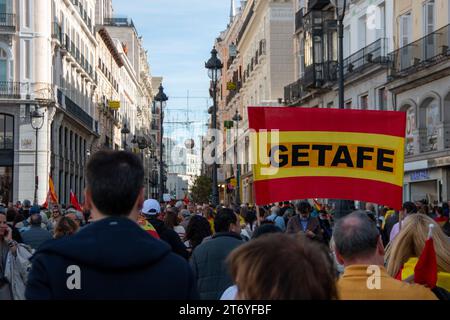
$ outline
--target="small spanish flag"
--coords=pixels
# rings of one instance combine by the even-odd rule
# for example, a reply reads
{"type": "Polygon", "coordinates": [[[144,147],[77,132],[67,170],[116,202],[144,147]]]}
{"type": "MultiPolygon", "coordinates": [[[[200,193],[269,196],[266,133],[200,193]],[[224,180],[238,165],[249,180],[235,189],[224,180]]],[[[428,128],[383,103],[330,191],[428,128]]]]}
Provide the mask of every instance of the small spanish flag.
{"type": "Polygon", "coordinates": [[[148,234],[157,239],[161,239],[160,238],[156,230],[152,224],[146,220],[144,216],[140,215],[137,222],[148,234]]]}

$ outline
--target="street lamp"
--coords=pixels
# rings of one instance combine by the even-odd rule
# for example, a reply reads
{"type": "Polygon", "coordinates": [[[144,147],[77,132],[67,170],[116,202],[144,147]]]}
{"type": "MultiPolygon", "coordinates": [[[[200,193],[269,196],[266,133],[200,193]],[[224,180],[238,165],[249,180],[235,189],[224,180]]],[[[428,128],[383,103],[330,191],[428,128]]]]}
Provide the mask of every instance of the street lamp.
{"type": "Polygon", "coordinates": [[[31,125],[32,127],[35,131],[36,138],[35,147],[35,181],[34,200],[34,204],[37,205],[38,203],[38,199],[37,195],[39,182],[38,173],[38,132],[42,127],[44,123],[44,112],[40,111],[36,108],[30,115],[31,119],[31,125]]]}
{"type": "Polygon", "coordinates": [[[154,100],[160,103],[160,162],[159,160],[160,168],[160,176],[159,201],[163,203],[163,194],[165,190],[164,184],[163,169],[164,171],[163,164],[163,116],[164,118],[163,108],[166,103],[168,100],[168,98],[164,91],[162,84],[160,84],[158,93],[155,97],[154,100]]]}
{"type": "MultiPolygon", "coordinates": [[[[338,60],[339,73],[338,80],[339,87],[338,92],[338,101],[340,110],[345,108],[345,98],[344,75],[344,26],[343,22],[345,17],[347,6],[347,0],[331,0],[331,4],[335,7],[338,31],[338,53],[339,51],[338,60]]],[[[339,217],[343,216],[350,211],[350,202],[343,200],[338,200],[336,204],[336,216],[339,217]]]]}
{"type": "Polygon", "coordinates": [[[344,91],[344,28],[343,21],[345,17],[346,10],[347,4],[347,0],[331,0],[331,4],[335,7],[336,16],[338,24],[338,49],[339,53],[338,57],[339,75],[339,108],[344,109],[345,102],[344,91]]]}
{"type": "Polygon", "coordinates": [[[124,123],[124,125],[122,129],[121,128],[121,132],[123,140],[123,146],[124,150],[127,150],[127,135],[130,134],[130,130],[128,128],[126,123],[124,123]]]}
{"type": "MultiPolygon", "coordinates": [[[[214,46],[211,52],[211,57],[205,64],[205,68],[208,69],[208,75],[211,80],[212,88],[213,107],[212,110],[212,129],[215,130],[217,129],[217,82],[221,75],[221,71],[223,67],[223,64],[217,56],[217,51],[214,46]]],[[[218,183],[217,172],[218,168],[217,166],[216,151],[214,147],[214,155],[215,159],[213,164],[212,181],[213,185],[212,192],[212,202],[215,208],[219,203],[219,196],[218,183]]],[[[218,141],[215,141],[217,146],[218,141]]]]}
{"type": "Polygon", "coordinates": [[[238,137],[239,131],[238,133],[239,127],[239,122],[243,120],[239,113],[237,109],[236,112],[232,119],[232,120],[236,122],[236,137],[235,148],[236,168],[236,179],[237,183],[236,190],[236,205],[240,207],[241,202],[240,197],[240,180],[241,170],[239,161],[238,156],[238,137]]]}

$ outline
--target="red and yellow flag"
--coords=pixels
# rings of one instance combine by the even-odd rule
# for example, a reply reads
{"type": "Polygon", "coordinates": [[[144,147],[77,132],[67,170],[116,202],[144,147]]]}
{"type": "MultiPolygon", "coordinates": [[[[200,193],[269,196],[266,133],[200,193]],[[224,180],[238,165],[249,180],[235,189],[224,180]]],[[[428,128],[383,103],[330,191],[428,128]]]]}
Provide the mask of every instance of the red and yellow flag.
{"type": "Polygon", "coordinates": [[[406,123],[406,114],[401,112],[324,109],[265,107],[249,107],[248,112],[251,135],[253,169],[256,203],[260,205],[290,200],[312,198],[346,199],[377,203],[397,209],[401,209],[404,168],[404,146],[406,123]]]}

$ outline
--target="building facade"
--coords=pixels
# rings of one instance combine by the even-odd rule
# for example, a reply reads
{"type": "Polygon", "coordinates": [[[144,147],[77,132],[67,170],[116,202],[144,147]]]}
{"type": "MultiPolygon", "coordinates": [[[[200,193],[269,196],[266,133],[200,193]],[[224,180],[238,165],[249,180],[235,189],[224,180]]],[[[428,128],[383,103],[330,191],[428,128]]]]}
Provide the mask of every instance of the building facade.
{"type": "Polygon", "coordinates": [[[128,53],[126,41],[121,41],[119,35],[110,33],[107,29],[112,20],[112,4],[110,0],[60,0],[44,1],[22,0],[1,0],[0,6],[0,202],[6,203],[27,199],[33,200],[35,191],[35,170],[38,178],[36,201],[40,204],[45,202],[49,188],[49,177],[51,177],[60,203],[69,203],[69,195],[72,190],[82,203],[85,184],[85,165],[91,154],[100,148],[122,149],[121,129],[126,122],[131,132],[127,138],[130,145],[135,135],[149,135],[152,112],[151,107],[154,93],[151,84],[151,74],[142,42],[137,37],[132,49],[128,53]],[[31,115],[35,109],[43,116],[42,128],[35,130],[32,126],[31,115]],[[119,105],[112,102],[120,102],[117,112],[110,107],[119,105]]]}
{"type": "Polygon", "coordinates": [[[450,200],[450,160],[449,156],[450,102],[450,6],[448,1],[442,0],[414,1],[406,0],[404,1],[395,1],[394,12],[394,20],[395,50],[390,55],[391,65],[388,77],[389,81],[388,86],[394,97],[395,110],[407,112],[406,151],[406,156],[404,186],[404,199],[413,201],[426,200],[431,203],[450,200]]]}
{"type": "MultiPolygon", "coordinates": [[[[219,94],[220,98],[219,103],[220,124],[224,126],[224,150],[230,154],[234,153],[235,140],[237,141],[237,161],[241,166],[241,194],[240,198],[242,203],[254,203],[253,179],[251,162],[247,110],[247,106],[281,106],[284,93],[284,84],[294,81],[294,70],[293,43],[294,1],[286,0],[252,1],[241,1],[241,6],[236,15],[232,18],[228,27],[217,40],[216,44],[220,49],[224,66],[219,94]],[[229,130],[236,127],[236,123],[231,120],[237,110],[243,119],[239,124],[241,133],[235,138],[235,130],[229,130]]],[[[227,164],[221,167],[225,175],[225,180],[221,186],[224,196],[225,202],[229,204],[234,201],[234,194],[227,191],[226,185],[236,177],[236,165],[227,164]]]]}

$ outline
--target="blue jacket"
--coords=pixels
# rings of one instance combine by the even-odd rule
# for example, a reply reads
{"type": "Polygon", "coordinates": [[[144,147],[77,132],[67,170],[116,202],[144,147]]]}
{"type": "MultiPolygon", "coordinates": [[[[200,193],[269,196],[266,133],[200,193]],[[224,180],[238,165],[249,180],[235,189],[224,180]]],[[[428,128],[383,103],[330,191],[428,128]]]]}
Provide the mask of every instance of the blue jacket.
{"type": "Polygon", "coordinates": [[[168,245],[162,241],[153,238],[134,222],[126,218],[116,217],[110,217],[91,224],[87,226],[74,235],[45,243],[32,259],[32,265],[25,294],[28,300],[53,299],[113,300],[118,299],[128,300],[165,299],[185,300],[198,298],[195,280],[190,266],[184,259],[173,253],[168,245]]]}
{"type": "Polygon", "coordinates": [[[47,241],[52,239],[52,236],[50,232],[45,229],[41,228],[41,226],[31,226],[29,229],[21,234],[23,242],[24,243],[37,250],[41,245],[47,241]]]}

